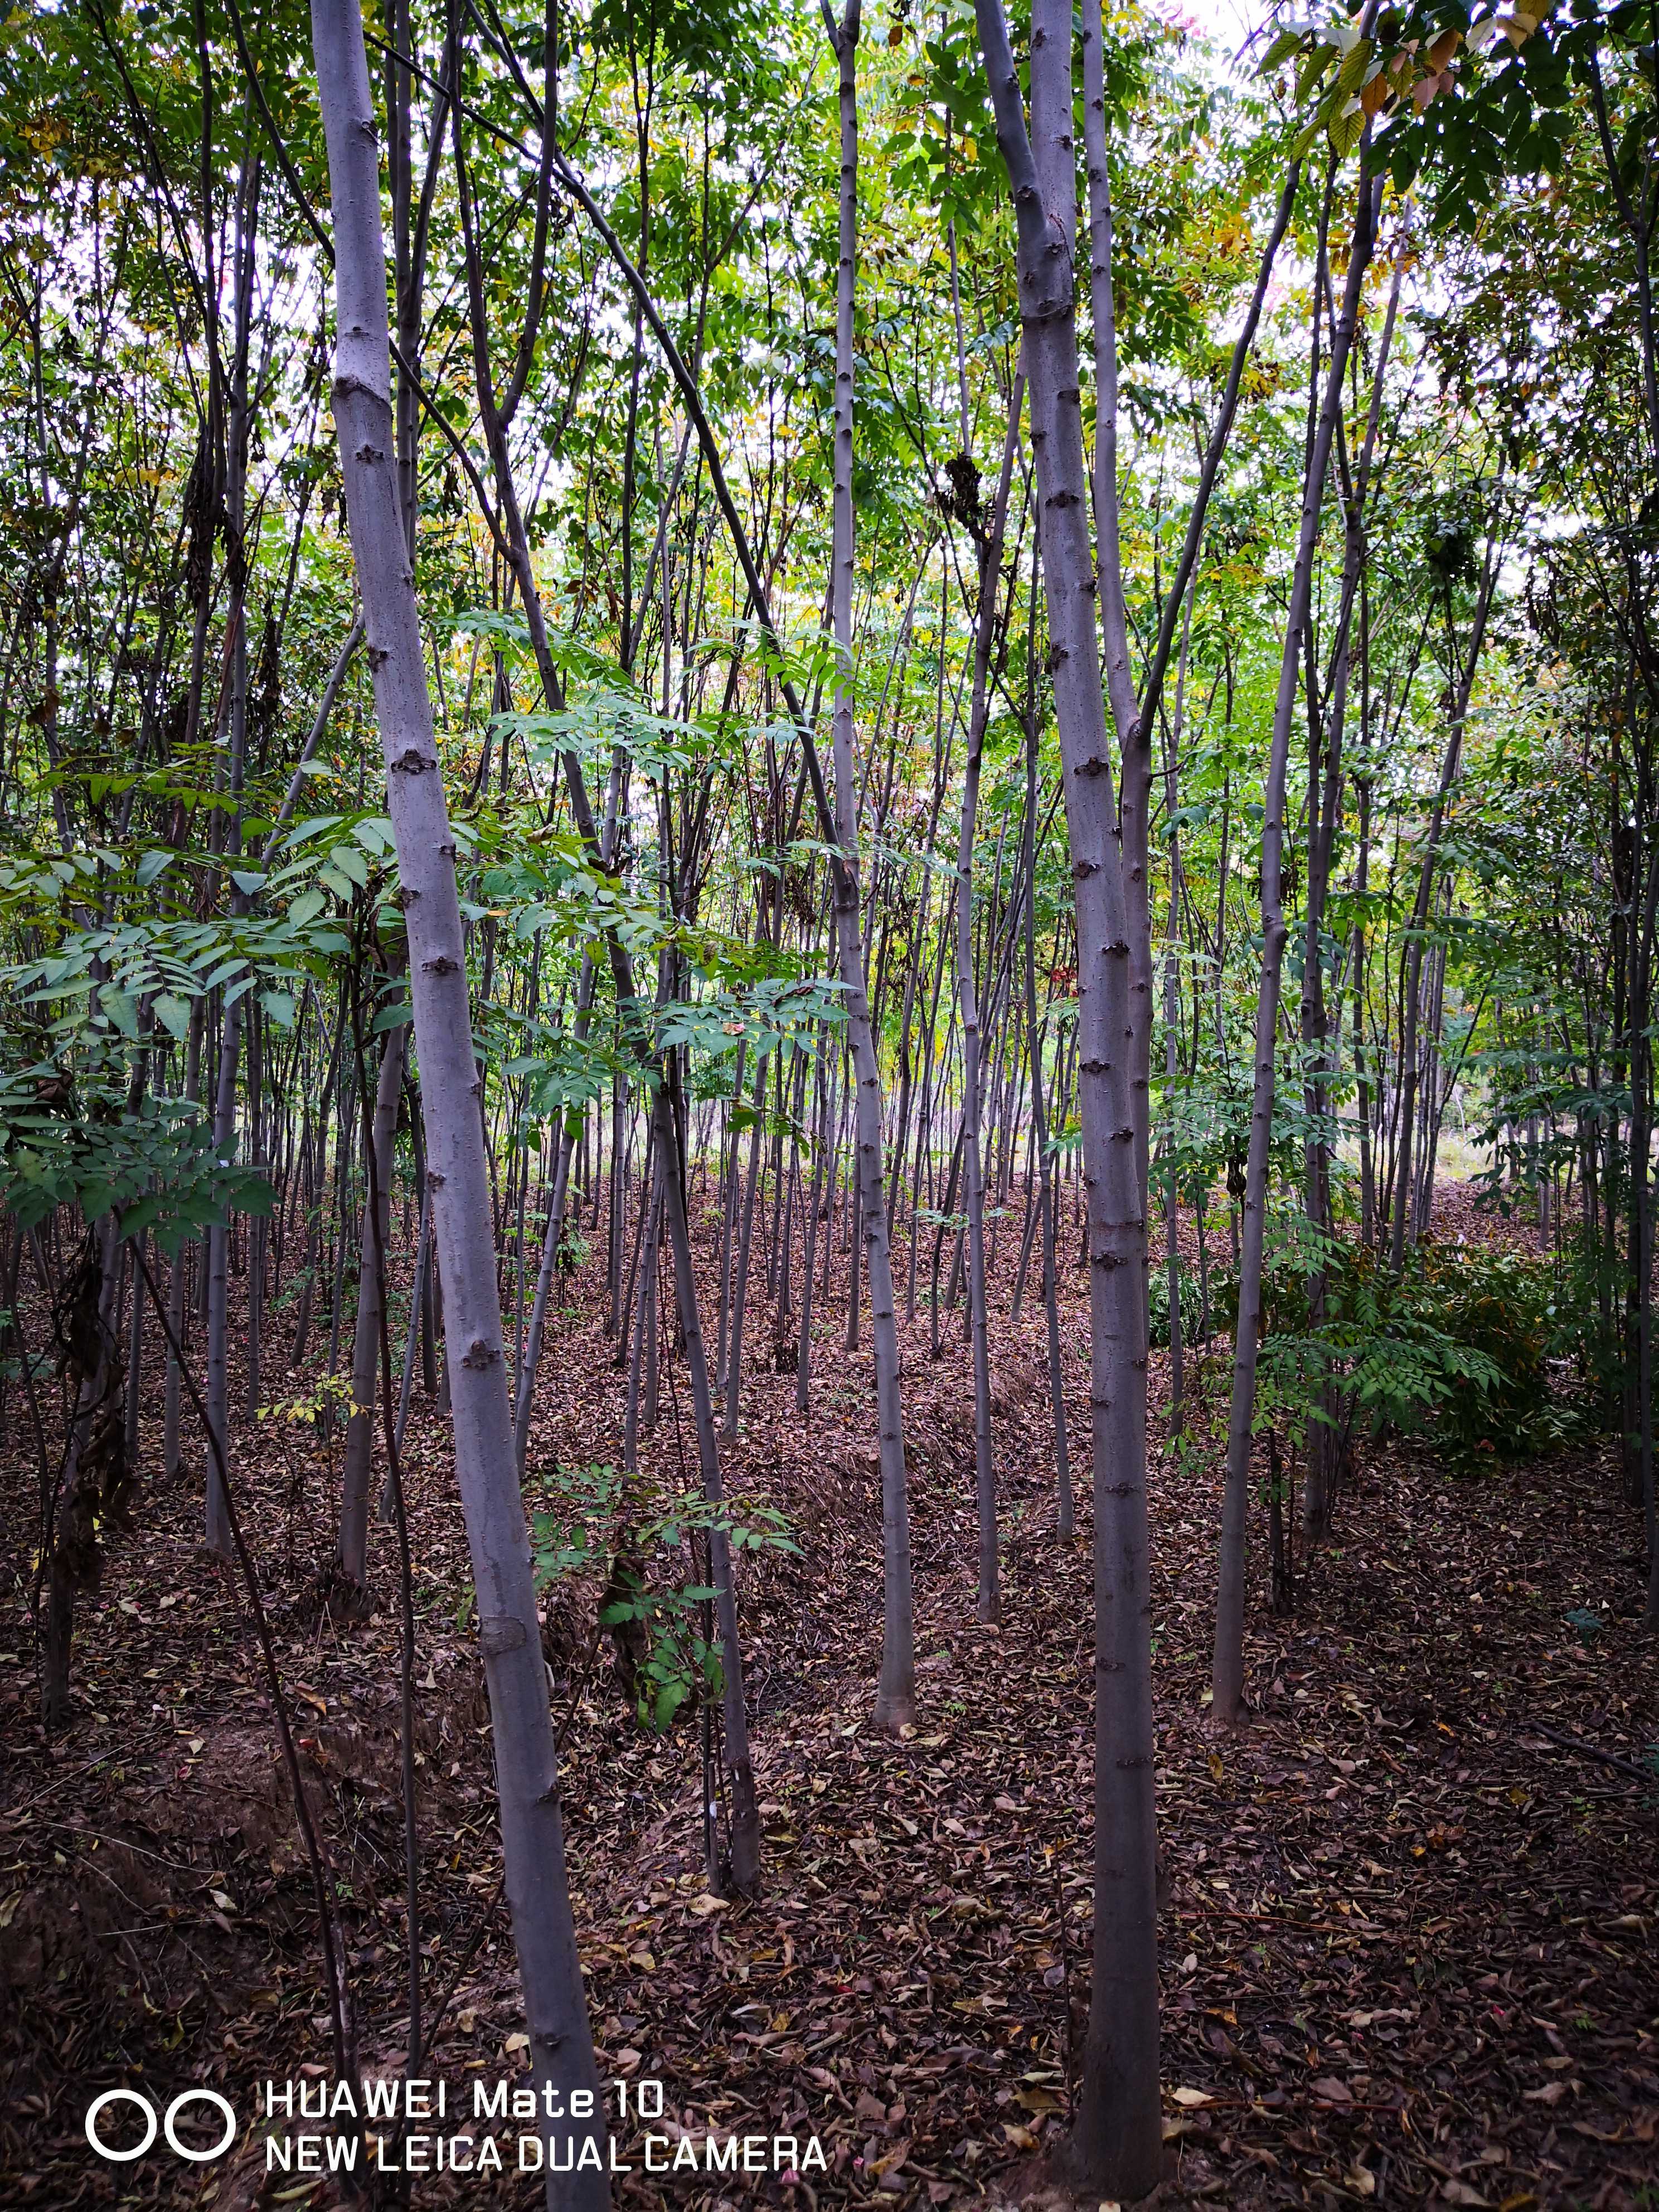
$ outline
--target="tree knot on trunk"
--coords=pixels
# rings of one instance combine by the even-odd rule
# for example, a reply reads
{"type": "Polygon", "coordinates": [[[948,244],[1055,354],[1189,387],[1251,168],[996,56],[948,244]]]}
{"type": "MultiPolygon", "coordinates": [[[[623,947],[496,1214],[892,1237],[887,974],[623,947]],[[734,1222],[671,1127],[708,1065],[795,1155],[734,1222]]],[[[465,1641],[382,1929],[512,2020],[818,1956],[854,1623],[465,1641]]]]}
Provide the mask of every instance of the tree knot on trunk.
{"type": "Polygon", "coordinates": [[[490,1346],[482,1340],[474,1340],[462,1359],[461,1364],[467,1369],[479,1371],[485,1370],[502,1358],[502,1352],[500,1346],[490,1346]]]}

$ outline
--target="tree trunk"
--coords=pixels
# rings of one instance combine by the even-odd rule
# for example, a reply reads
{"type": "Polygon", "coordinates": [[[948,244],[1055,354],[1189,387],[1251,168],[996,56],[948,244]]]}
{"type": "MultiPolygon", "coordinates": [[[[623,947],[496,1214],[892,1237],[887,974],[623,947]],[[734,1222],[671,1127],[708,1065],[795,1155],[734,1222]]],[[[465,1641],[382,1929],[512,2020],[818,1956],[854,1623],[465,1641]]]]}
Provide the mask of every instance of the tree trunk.
{"type": "Polygon", "coordinates": [[[883,1650],[874,1713],[876,1726],[895,1730],[915,1721],[915,1661],[907,1483],[900,1388],[900,1358],[893,1291],[884,1160],[880,1079],[865,980],[860,908],[859,848],[852,687],[854,313],[857,226],[858,132],[856,65],[860,0],[848,0],[837,37],[841,155],[832,570],[833,623],[840,665],[833,707],[835,824],[839,853],[834,890],[835,923],[854,1080],[854,1144],[860,1230],[869,1297],[881,1474],[884,1568],[883,1650]]]}
{"type": "Polygon", "coordinates": [[[319,94],[325,129],[337,254],[337,342],[333,396],[353,552],[360,586],[404,898],[436,1246],[447,1304],[456,1470],[467,1528],[493,1729],[507,1892],[526,1999],[534,2086],[568,2112],[574,2092],[590,2095],[593,2120],[558,2123],[596,2162],[547,2181],[550,2212],[597,2212],[609,2204],[599,2088],[569,1905],[559,1804],[556,1756],[524,1509],[516,1479],[484,1158],[452,836],[434,739],[424,653],[392,459],[386,293],[376,137],[358,0],[315,0],[312,18],[319,94]]]}
{"type": "MultiPolygon", "coordinates": [[[[731,1815],[730,1882],[742,1893],[754,1889],[759,1876],[761,1833],[757,1800],[749,1748],[745,1698],[729,1542],[719,1519],[708,1529],[708,1559],[721,1654],[724,1751],[731,1815]]],[[[679,1311],[683,1329],[704,1498],[719,1513],[725,1504],[711,1390],[698,1313],[687,1211],[684,1160],[680,1148],[675,1103],[667,1080],[659,1081],[653,1114],[679,1311]]]]}
{"type": "Polygon", "coordinates": [[[749,1157],[738,1238],[736,1279],[733,1291],[723,1430],[727,1441],[735,1443],[738,1437],[742,1380],[743,1342],[753,1237],[753,1219],[764,1138],[764,1097],[771,1056],[763,1051],[757,1055],[749,1157]]]}
{"type": "Polygon", "coordinates": [[[100,1575],[96,1514],[122,1486],[118,1459],[123,1431],[120,1370],[115,1323],[124,1249],[118,1219],[112,1212],[103,1217],[96,1231],[94,1268],[97,1294],[89,1333],[96,1340],[93,1363],[80,1373],[61,1473],[52,1499],[44,1570],[47,1601],[40,1668],[42,1723],[49,1733],[60,1729],[68,1718],[74,1607],[76,1593],[95,1588],[100,1575]],[[113,1470],[106,1463],[112,1451],[118,1460],[113,1470]]]}
{"type": "MultiPolygon", "coordinates": [[[[1024,372],[1017,371],[1010,399],[1008,428],[989,527],[980,545],[974,673],[957,860],[956,958],[959,1012],[963,1040],[963,1133],[967,1190],[969,1323],[974,1382],[974,1421],[978,1561],[976,1619],[984,1626],[1000,1620],[996,1479],[993,1450],[984,1222],[985,1200],[981,1141],[981,1023],[975,979],[973,922],[973,854],[984,742],[990,706],[989,678],[994,638],[1006,514],[1024,395],[1024,372]]],[[[963,396],[964,438],[968,425],[965,383],[963,396]]]]}
{"type": "Polygon", "coordinates": [[[1282,965],[1287,928],[1283,908],[1282,860],[1288,752],[1310,605],[1312,568],[1330,457],[1364,273],[1372,249],[1382,184],[1363,177],[1344,294],[1334,334],[1325,386],[1305,464],[1302,509],[1265,789],[1261,861],[1263,946],[1255,1019],[1252,1111],[1243,1200],[1237,1317],[1220,1553],[1212,1677],[1212,1720],[1222,1728],[1237,1723],[1243,1707],[1243,1636],[1249,1477],[1261,1319],[1261,1294],[1282,965]]]}
{"type": "Polygon", "coordinates": [[[1145,929],[1146,876],[1129,881],[1121,847],[1101,683],[1095,570],[1081,432],[1074,276],[1075,173],[1070,0],[1036,0],[1031,24],[1032,135],[1028,138],[1000,0],[975,0],[988,82],[1018,227],[1018,284],[1037,483],[1054,704],[1062,759],[1077,921],[1080,1104],[1090,1282],[1096,1635],[1094,1942],[1089,2027],[1075,2120],[1065,2155],[1072,2182],[1096,2195],[1135,2199],[1157,2185],[1162,2163],[1158,2047],[1150,1571],[1146,1476],[1146,1237],[1138,1157],[1146,1138],[1146,1091],[1134,1089],[1135,1041],[1130,1004],[1130,941],[1145,929]]]}
{"type": "MultiPolygon", "coordinates": [[[[367,1579],[367,1544],[381,1320],[374,1210],[365,1198],[352,1367],[351,1408],[344,1446],[337,1565],[340,1573],[355,1591],[362,1592],[367,1579]]],[[[379,1070],[368,1142],[373,1146],[374,1184],[379,1194],[380,1251],[390,1251],[392,1175],[398,1103],[403,1086],[408,1030],[403,1024],[387,1032],[379,1070]]]]}

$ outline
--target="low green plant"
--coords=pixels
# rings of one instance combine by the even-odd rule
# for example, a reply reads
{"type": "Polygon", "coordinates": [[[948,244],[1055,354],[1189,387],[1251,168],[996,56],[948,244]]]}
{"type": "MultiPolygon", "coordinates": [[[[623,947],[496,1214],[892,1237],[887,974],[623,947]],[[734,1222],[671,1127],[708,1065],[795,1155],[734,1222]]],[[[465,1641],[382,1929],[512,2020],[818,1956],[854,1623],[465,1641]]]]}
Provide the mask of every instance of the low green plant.
{"type": "Polygon", "coordinates": [[[731,1553],[800,1553],[787,1516],[775,1509],[741,1497],[714,1504],[698,1492],[671,1493],[608,1465],[573,1466],[557,1462],[543,1475],[529,1519],[537,1590],[584,1580],[600,1584],[598,1620],[617,1644],[620,1668],[643,1726],[664,1733],[697,1688],[717,1698],[723,1686],[719,1641],[711,1632],[708,1609],[717,1594],[711,1582],[684,1572],[687,1561],[707,1563],[711,1534],[722,1534],[731,1553]]]}
{"type": "MultiPolygon", "coordinates": [[[[1425,1434],[1449,1463],[1468,1471],[1550,1449],[1575,1434],[1583,1417],[1577,1401],[1557,1396],[1553,1369],[1588,1342],[1572,1290],[1558,1262],[1460,1243],[1426,1239],[1410,1249],[1398,1277],[1377,1252],[1316,1232],[1300,1213],[1286,1212],[1271,1224],[1263,1273],[1263,1322],[1256,1426],[1280,1425],[1293,1437],[1316,1419],[1338,1427],[1345,1449],[1357,1431],[1425,1434]],[[1314,1303],[1315,1285],[1323,1286],[1317,1313],[1314,1303]]],[[[1231,1272],[1218,1272],[1212,1284],[1212,1310],[1225,1322],[1236,1322],[1238,1290],[1231,1272]]]]}
{"type": "MultiPolygon", "coordinates": [[[[1149,1267],[1148,1291],[1149,1343],[1154,1347],[1167,1346],[1170,1341],[1170,1307],[1168,1258],[1154,1257],[1149,1267]]],[[[1191,1345],[1198,1336],[1201,1317],[1201,1301],[1197,1279],[1183,1262],[1177,1261],[1177,1282],[1183,1344],[1191,1345]]]]}

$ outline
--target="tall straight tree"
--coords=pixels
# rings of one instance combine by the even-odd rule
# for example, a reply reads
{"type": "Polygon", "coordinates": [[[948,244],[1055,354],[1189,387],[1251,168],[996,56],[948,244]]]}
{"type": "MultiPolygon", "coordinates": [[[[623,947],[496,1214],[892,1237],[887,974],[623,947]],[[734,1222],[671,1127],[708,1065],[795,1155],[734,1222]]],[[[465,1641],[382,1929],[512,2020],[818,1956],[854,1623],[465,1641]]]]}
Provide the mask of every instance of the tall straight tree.
{"type": "Polygon", "coordinates": [[[896,1729],[915,1718],[915,1669],[907,1480],[883,1136],[880,1074],[866,985],[858,862],[859,835],[852,664],[854,524],[853,505],[854,320],[856,269],[858,131],[856,53],[860,28],[860,0],[849,0],[838,27],[824,0],[824,18],[839,60],[840,175],[832,551],[832,621],[839,665],[833,709],[835,829],[840,859],[835,871],[834,902],[839,970],[847,1007],[854,1084],[854,1126],[859,1224],[869,1291],[881,1475],[884,1564],[884,1638],[874,1718],[881,1727],[896,1729]]]}
{"type": "Polygon", "coordinates": [[[337,1565],[353,1597],[363,1591],[367,1579],[368,1529],[381,1317],[382,1267],[376,1259],[391,1247],[391,1188],[398,1101],[404,1086],[407,1027],[400,1024],[387,1032],[377,1078],[370,1129],[377,1206],[364,1204],[352,1365],[352,1397],[342,1471],[342,1504],[337,1565]]]}
{"type": "MultiPolygon", "coordinates": [[[[1000,1619],[997,1502],[993,1450],[984,1224],[984,1181],[981,1155],[981,1013],[975,981],[973,924],[973,854],[985,738],[989,718],[990,678],[1006,514],[1024,392],[1024,373],[1017,370],[1010,399],[1008,428],[991,520],[978,547],[979,569],[973,681],[957,859],[956,947],[959,1016],[963,1036],[963,1135],[968,1197],[969,1315],[973,1358],[975,1482],[979,1542],[977,1613],[980,1622],[991,1625],[1000,1619]]],[[[968,419],[964,380],[963,411],[963,453],[968,453],[968,419]]]]}
{"type": "Polygon", "coordinates": [[[1353,237],[1322,398],[1305,455],[1301,513],[1265,787],[1261,850],[1262,949],[1255,1018],[1251,1115],[1243,1212],[1238,1304],[1220,1548],[1212,1676],[1212,1722],[1220,1728],[1233,1727],[1243,1715],[1243,1636],[1248,1495],[1261,1316],[1261,1291],[1283,958],[1288,931],[1284,911],[1283,859],[1288,755],[1306,642],[1321,514],[1366,268],[1371,257],[1382,183],[1366,175],[1362,164],[1353,237]]]}
{"type": "MultiPolygon", "coordinates": [[[[525,1996],[534,2085],[568,2113],[575,2092],[589,2093],[588,2112],[602,2112],[566,1876],[554,1735],[524,1509],[516,1473],[483,1141],[451,830],[435,745],[422,641],[396,476],[380,166],[359,0],[313,0],[312,22],[318,89],[325,127],[334,220],[337,326],[333,404],[405,915],[433,1224],[443,1283],[456,1471],[465,1518],[491,1715],[507,1891],[525,1996]]],[[[599,2212],[609,2204],[601,2118],[557,2123],[579,2142],[574,2171],[547,2175],[550,2212],[599,2212]]]]}
{"type": "Polygon", "coordinates": [[[1133,2200],[1156,2185],[1161,2167],[1149,1541],[1146,1495],[1146,1236],[1139,1168],[1149,1094],[1137,1086],[1129,951],[1150,927],[1146,878],[1126,868],[1102,689],[1096,575],[1080,413],[1075,268],[1076,185],[1070,0],[1035,0],[1031,28],[1031,129],[1029,136],[1001,0],[975,0],[980,40],[1017,226],[1018,293],[1036,466],[1054,708],[1061,754],[1077,927],[1079,1082],[1089,1267],[1096,1629],[1094,1936],[1089,2027],[1075,2120],[1064,2156],[1073,2183],[1098,2195],[1133,2200]]]}
{"type": "MultiPolygon", "coordinates": [[[[778,683],[799,737],[815,811],[830,848],[839,963],[856,976],[845,999],[849,1046],[857,1087],[855,1134],[859,1176],[880,1194],[880,1206],[860,1206],[871,1280],[891,1287],[890,1224],[885,1200],[880,1071],[864,971],[856,849],[856,787],[853,781],[851,698],[843,723],[848,755],[834,808],[823,782],[810,718],[789,676],[781,672],[778,683]],[[839,834],[839,802],[845,794],[851,812],[853,843],[839,834]],[[849,939],[858,957],[847,957],[849,939]]],[[[884,1640],[874,1716],[878,1726],[896,1729],[912,1720],[915,1708],[914,1620],[897,1332],[890,1295],[872,1316],[884,1539],[884,1640]]],[[[842,158],[837,334],[836,468],[846,467],[845,484],[833,507],[833,549],[844,548],[845,568],[832,549],[832,568],[847,579],[849,655],[853,535],[851,480],[853,392],[852,317],[856,230],[857,124],[855,56],[860,9],[850,3],[842,33],[821,0],[827,27],[841,59],[842,158]]],[[[690,417],[756,617],[781,660],[785,658],[766,586],[726,478],[716,439],[696,384],[651,294],[604,214],[555,142],[554,160],[564,185],[585,211],[639,304],[690,417]]]]}

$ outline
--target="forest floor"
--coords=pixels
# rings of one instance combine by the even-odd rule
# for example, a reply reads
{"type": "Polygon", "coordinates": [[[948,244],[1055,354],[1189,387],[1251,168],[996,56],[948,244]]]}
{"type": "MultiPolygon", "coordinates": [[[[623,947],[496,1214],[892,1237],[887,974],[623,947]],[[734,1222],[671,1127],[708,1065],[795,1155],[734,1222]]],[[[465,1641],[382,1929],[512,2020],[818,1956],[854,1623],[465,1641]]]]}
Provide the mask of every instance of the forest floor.
{"type": "MultiPolygon", "coordinates": [[[[1419,1446],[1395,1442],[1362,1458],[1286,1619],[1267,1611],[1259,1516],[1249,1643],[1252,1724],[1221,1742],[1206,1727],[1219,1454],[1155,1458],[1152,1487],[1159,1820],[1170,1893],[1162,1921],[1167,2173],[1158,2203],[1634,2208],[1659,2202],[1659,1793],[1637,1766],[1659,1735],[1659,1655],[1640,1632],[1639,1526],[1599,1447],[1457,1479],[1419,1446]]],[[[1041,1306],[1010,1325],[1011,1229],[994,1305],[1004,1623],[975,1626],[971,1392],[958,1313],[934,1362],[923,1311],[905,1344],[921,1701],[915,1735],[891,1741],[868,1724],[880,1621],[879,1527],[866,1350],[846,1352],[844,1303],[823,1321],[807,1420],[757,1317],[743,1434],[727,1480],[791,1515],[804,1551],[745,1568],[741,1593],[755,1754],[766,1832],[761,1895],[730,1905],[706,1887],[696,1720],[653,1737],[634,1719],[608,1659],[585,1671],[570,1622],[550,1639],[566,1735],[562,1784],[578,1929],[604,2076],[665,2084],[665,2134],[817,2134],[828,2173],[623,2179],[620,2203],[936,2206],[1024,2198],[1043,2145],[1063,2129],[1086,1994],[1090,1844],[1090,1571],[1082,1275],[1066,1274],[1068,1401],[1079,1499],[1078,1540],[1057,1544],[1041,1306]]],[[[16,2205],[331,2206],[336,2183],[269,2172],[255,2106],[268,2077],[332,2074],[314,1911],[246,1603],[199,1553],[199,1475],[150,1482],[78,1621],[74,1725],[51,1744],[40,1736],[28,1596],[40,1468],[13,1395],[4,1454],[0,1812],[0,2199],[16,2205]],[[191,2166],[161,2150],[118,2167],[90,2154],[82,2119],[97,2091],[140,2083],[162,2099],[200,2081],[229,2096],[244,2132],[222,2163],[191,2166]]],[[[397,2069],[405,2037],[394,1552],[378,1528],[372,1620],[340,1627],[318,1599],[331,1547],[330,1468],[301,1428],[274,1419],[236,1431],[236,1474],[349,1940],[365,2073],[397,2069]]],[[[459,1974],[426,2071],[465,2088],[520,2065],[519,1997],[497,1885],[488,1739],[445,1421],[417,1395],[406,1456],[419,1636],[416,1700],[427,2002],[459,1974]]],[[[622,1382],[602,1328],[603,1252],[577,1277],[545,1355],[532,1466],[619,1458],[622,1382]]],[[[416,2204],[531,2205],[538,2186],[509,2171],[496,2180],[428,2176],[416,2204]]],[[[667,1379],[646,1463],[674,1484],[689,1426],[667,1379]]],[[[1444,1220],[1473,1226],[1457,1191],[1444,1220]]]]}

